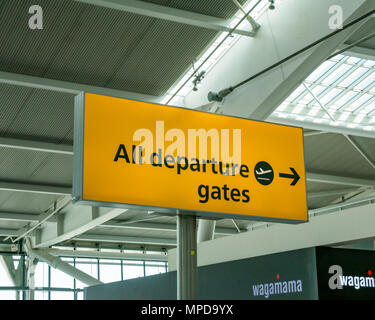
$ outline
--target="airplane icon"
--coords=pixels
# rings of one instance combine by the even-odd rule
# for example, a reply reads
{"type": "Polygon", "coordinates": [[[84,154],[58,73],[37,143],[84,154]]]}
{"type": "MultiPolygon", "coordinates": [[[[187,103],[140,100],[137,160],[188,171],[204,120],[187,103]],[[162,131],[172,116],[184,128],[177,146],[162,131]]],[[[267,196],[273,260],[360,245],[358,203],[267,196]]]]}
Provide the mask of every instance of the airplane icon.
{"type": "Polygon", "coordinates": [[[272,172],[272,170],[263,170],[261,167],[259,172],[257,169],[256,172],[259,176],[260,175],[266,174],[272,172]]]}
{"type": "Polygon", "coordinates": [[[256,165],[254,169],[254,174],[256,179],[260,184],[264,185],[268,185],[273,181],[274,177],[274,173],[272,167],[268,163],[264,161],[259,161],[256,165]]]}

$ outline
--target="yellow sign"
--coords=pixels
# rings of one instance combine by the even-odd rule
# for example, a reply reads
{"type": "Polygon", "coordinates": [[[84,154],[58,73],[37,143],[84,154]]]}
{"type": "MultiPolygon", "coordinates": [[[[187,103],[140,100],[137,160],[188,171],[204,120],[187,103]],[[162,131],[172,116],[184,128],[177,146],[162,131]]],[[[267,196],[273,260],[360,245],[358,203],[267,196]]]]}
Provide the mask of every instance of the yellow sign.
{"type": "Polygon", "coordinates": [[[176,214],[176,211],[193,213],[199,216],[217,218],[233,218],[294,223],[308,221],[307,211],[302,129],[298,128],[191,110],[87,93],[83,93],[76,98],[75,113],[74,163],[73,195],[75,202],[94,205],[126,207],[141,206],[167,214],[176,214]]]}

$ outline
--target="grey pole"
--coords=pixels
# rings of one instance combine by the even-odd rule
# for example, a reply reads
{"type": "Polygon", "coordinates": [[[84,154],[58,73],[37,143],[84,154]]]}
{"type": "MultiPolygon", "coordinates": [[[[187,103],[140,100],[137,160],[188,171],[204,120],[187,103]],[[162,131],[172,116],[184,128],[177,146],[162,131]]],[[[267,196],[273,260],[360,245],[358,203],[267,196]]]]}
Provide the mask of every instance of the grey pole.
{"type": "Polygon", "coordinates": [[[196,216],[185,214],[178,214],[177,217],[177,290],[177,300],[192,300],[197,299],[197,235],[196,216]]]}

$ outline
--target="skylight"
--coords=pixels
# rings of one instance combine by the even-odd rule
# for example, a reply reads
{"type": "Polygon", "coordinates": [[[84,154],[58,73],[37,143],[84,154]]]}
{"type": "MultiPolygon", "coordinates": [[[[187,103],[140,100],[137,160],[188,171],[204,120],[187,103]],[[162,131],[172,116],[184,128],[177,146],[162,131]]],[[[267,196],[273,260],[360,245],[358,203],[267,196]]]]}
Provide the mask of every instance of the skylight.
{"type": "Polygon", "coordinates": [[[336,121],[332,121],[326,112],[312,96],[304,86],[297,87],[274,112],[272,115],[284,119],[300,120],[303,116],[304,122],[321,123],[343,127],[360,129],[368,131],[375,131],[375,61],[344,55],[338,55],[320,65],[304,82],[313,92],[336,121]],[[304,106],[301,108],[296,108],[296,106],[304,106]]]}
{"type": "MultiPolygon", "coordinates": [[[[272,114],[273,117],[327,125],[375,132],[375,60],[365,59],[347,55],[339,54],[324,62],[309,75],[302,84],[295,89],[272,114]],[[320,101],[318,102],[305,87],[304,83],[320,101]]],[[[239,35],[228,37],[221,46],[217,48],[220,43],[229,33],[223,31],[208,49],[184,76],[171,88],[162,101],[165,104],[178,104],[178,100],[189,94],[193,88],[192,79],[188,79],[194,72],[194,68],[198,67],[209,56],[198,72],[204,70],[207,74],[212,68],[233,45],[239,39],[239,35]],[[209,57],[212,51],[216,52],[209,57]]],[[[269,0],[262,0],[250,14],[256,20],[266,11],[269,5],[269,0]]],[[[244,7],[247,13],[259,0],[249,0],[244,7]]],[[[243,13],[239,11],[232,21],[231,28],[243,17],[243,13]]],[[[249,29],[248,21],[245,19],[238,28],[249,29]]]]}

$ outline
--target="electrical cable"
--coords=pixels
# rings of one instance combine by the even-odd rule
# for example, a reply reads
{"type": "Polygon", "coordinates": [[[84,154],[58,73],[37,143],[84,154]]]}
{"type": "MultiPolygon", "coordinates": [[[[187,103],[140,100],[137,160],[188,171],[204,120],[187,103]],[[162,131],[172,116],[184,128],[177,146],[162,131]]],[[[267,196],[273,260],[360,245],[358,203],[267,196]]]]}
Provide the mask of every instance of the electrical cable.
{"type": "Polygon", "coordinates": [[[208,101],[222,101],[223,98],[232,92],[239,87],[262,75],[280,65],[295,57],[328,39],[341,32],[363,20],[375,13],[375,10],[371,10],[371,11],[354,20],[346,25],[341,29],[339,29],[331,33],[308,45],[292,54],[277,62],[259,72],[252,76],[242,81],[235,85],[222,90],[218,93],[208,92],[208,101]]]}

